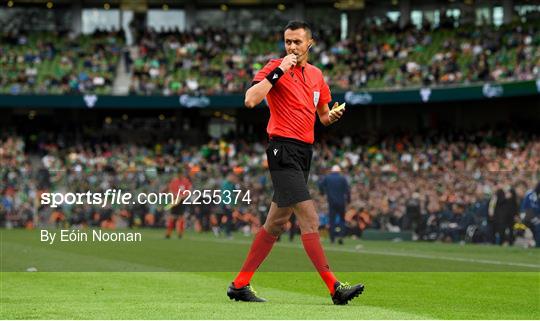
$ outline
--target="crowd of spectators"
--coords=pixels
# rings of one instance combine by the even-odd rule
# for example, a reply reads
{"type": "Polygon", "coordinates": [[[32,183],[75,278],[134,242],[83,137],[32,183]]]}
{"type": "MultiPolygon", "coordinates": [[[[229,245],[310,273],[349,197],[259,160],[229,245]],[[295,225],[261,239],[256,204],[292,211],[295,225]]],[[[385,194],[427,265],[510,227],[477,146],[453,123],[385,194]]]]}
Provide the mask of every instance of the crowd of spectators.
{"type": "Polygon", "coordinates": [[[21,94],[81,94],[90,93],[111,94],[117,66],[123,47],[123,39],[115,32],[96,31],[93,35],[81,35],[77,36],[72,33],[48,32],[21,32],[13,31],[0,34],[0,67],[3,71],[0,75],[0,93],[16,95],[21,94]]]}
{"type": "MultiPolygon", "coordinates": [[[[221,94],[240,93],[248,88],[255,73],[272,58],[283,56],[283,42],[281,33],[245,31],[195,27],[188,31],[170,30],[159,32],[150,29],[140,33],[132,49],[125,46],[123,38],[118,32],[97,32],[92,35],[80,35],[51,33],[22,33],[12,32],[3,34],[0,43],[0,65],[5,72],[0,75],[0,92],[13,94],[28,93],[111,93],[117,65],[122,55],[131,78],[129,93],[139,95],[221,94]]],[[[515,23],[498,27],[462,25],[456,28],[445,23],[435,29],[428,25],[418,28],[412,25],[402,28],[391,22],[380,24],[369,23],[357,26],[344,41],[339,38],[339,30],[328,27],[315,29],[315,45],[311,51],[310,62],[322,69],[328,83],[333,90],[342,91],[381,88],[395,88],[465,84],[490,81],[534,80],[540,77],[540,35],[538,23],[515,23]]]]}
{"type": "MultiPolygon", "coordinates": [[[[419,29],[413,26],[398,28],[393,22],[381,25],[369,24],[359,26],[344,40],[337,39],[338,30],[322,29],[316,31],[316,44],[312,50],[311,62],[322,69],[331,88],[338,91],[357,90],[369,88],[394,88],[464,84],[493,81],[532,80],[540,75],[540,41],[537,24],[521,24],[507,25],[500,28],[467,26],[432,29],[429,25],[419,29]]],[[[166,95],[188,93],[214,94],[243,92],[249,86],[253,76],[269,59],[283,56],[283,46],[280,34],[249,33],[216,29],[195,28],[185,32],[174,31],[159,33],[149,30],[143,34],[136,53],[131,94],[166,95]]]]}
{"type": "MultiPolygon", "coordinates": [[[[424,135],[398,135],[347,137],[337,140],[324,139],[315,146],[310,183],[310,189],[323,223],[327,224],[327,207],[325,199],[318,189],[318,183],[332,165],[339,164],[351,187],[351,203],[347,206],[346,223],[351,234],[359,235],[367,227],[392,232],[413,231],[416,239],[431,240],[512,243],[514,226],[519,226],[518,206],[526,191],[534,187],[540,178],[540,140],[538,136],[516,132],[480,131],[451,133],[434,132],[424,135]],[[497,234],[494,227],[502,225],[505,232],[497,234]]],[[[62,205],[56,208],[39,203],[42,192],[103,192],[109,189],[118,189],[135,194],[164,192],[179,170],[192,181],[194,190],[221,190],[226,182],[245,192],[249,191],[251,203],[239,202],[233,209],[233,227],[247,233],[258,228],[265,219],[271,199],[272,187],[268,176],[264,142],[249,142],[239,139],[211,141],[203,145],[191,146],[180,140],[172,140],[145,147],[127,143],[117,144],[62,144],[54,141],[40,142],[38,151],[28,154],[22,138],[12,135],[0,139],[0,221],[3,226],[91,226],[118,228],[130,226],[163,227],[167,213],[166,204],[153,205],[137,204],[124,206],[112,205],[62,205]]],[[[209,205],[187,206],[190,217],[187,224],[198,230],[219,230],[222,207],[209,205]]]]}
{"type": "Polygon", "coordinates": [[[376,87],[401,88],[405,87],[436,86],[452,84],[515,80],[529,80],[536,79],[540,72],[540,39],[538,35],[538,26],[530,25],[505,25],[498,29],[491,27],[462,26],[456,29],[452,28],[432,30],[428,25],[421,29],[412,27],[398,29],[391,25],[382,27],[372,26],[362,26],[352,33],[351,39],[332,45],[329,52],[323,52],[320,60],[323,67],[342,64],[340,71],[330,80],[338,89],[376,87]]]}

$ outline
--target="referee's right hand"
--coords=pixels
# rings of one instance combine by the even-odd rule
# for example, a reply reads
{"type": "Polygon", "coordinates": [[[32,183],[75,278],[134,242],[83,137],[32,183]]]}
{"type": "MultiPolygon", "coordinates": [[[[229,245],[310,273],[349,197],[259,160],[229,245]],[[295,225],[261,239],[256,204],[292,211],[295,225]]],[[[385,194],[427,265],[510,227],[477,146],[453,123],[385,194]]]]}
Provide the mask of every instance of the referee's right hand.
{"type": "Polygon", "coordinates": [[[284,74],[286,72],[292,67],[297,64],[297,56],[294,54],[292,53],[284,57],[279,67],[279,68],[283,70],[284,74]]]}

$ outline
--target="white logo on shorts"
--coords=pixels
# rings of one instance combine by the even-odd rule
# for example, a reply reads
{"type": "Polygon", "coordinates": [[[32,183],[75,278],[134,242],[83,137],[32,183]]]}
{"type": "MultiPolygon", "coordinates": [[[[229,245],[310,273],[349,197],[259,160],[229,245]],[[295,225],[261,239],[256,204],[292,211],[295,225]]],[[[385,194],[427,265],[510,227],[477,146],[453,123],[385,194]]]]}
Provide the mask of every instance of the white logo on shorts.
{"type": "Polygon", "coordinates": [[[275,156],[277,155],[278,149],[274,149],[273,151],[275,156]]]}

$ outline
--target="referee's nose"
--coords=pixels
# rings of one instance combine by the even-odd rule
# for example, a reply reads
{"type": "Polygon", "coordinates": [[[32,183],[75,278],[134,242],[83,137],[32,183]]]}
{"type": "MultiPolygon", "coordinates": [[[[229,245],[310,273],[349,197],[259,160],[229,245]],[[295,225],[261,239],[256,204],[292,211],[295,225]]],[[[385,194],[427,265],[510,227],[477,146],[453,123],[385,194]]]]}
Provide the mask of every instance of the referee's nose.
{"type": "Polygon", "coordinates": [[[294,49],[290,49],[290,53],[294,53],[292,54],[298,55],[299,53],[299,52],[295,47],[294,49]]]}
{"type": "Polygon", "coordinates": [[[291,53],[295,53],[296,55],[297,50],[297,46],[294,44],[292,44],[288,46],[288,52],[291,53]]]}

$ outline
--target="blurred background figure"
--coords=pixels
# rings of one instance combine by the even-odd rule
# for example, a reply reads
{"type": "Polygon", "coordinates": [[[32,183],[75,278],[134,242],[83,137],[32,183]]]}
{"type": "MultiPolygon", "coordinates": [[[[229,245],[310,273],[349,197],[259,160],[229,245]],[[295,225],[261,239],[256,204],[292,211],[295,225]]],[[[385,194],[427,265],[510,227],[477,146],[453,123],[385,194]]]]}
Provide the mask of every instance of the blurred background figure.
{"type": "Polygon", "coordinates": [[[540,181],[534,189],[529,190],[525,195],[525,196],[521,203],[520,212],[520,217],[523,222],[525,226],[529,227],[533,233],[536,247],[540,247],[540,181]]]}
{"type": "Polygon", "coordinates": [[[167,220],[166,238],[170,238],[172,231],[176,229],[178,238],[182,238],[185,230],[186,219],[185,218],[187,206],[184,204],[184,200],[187,198],[192,187],[192,184],[188,177],[184,173],[184,171],[181,167],[178,171],[177,176],[171,180],[168,187],[168,191],[173,197],[173,204],[170,204],[171,207],[169,216],[167,220]]]}
{"type": "Polygon", "coordinates": [[[500,245],[507,244],[512,245],[514,240],[513,233],[513,227],[518,214],[518,205],[515,192],[510,186],[505,186],[504,188],[500,188],[496,190],[495,194],[490,201],[489,208],[489,220],[492,226],[491,231],[491,241],[495,244],[500,245]]]}
{"type": "Polygon", "coordinates": [[[341,173],[341,169],[339,165],[333,165],[329,174],[322,179],[319,185],[321,193],[326,195],[328,204],[329,228],[330,239],[331,243],[335,242],[336,236],[338,239],[338,243],[343,245],[343,238],[345,235],[345,211],[347,204],[351,202],[349,185],[346,179],[341,173]]]}

